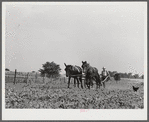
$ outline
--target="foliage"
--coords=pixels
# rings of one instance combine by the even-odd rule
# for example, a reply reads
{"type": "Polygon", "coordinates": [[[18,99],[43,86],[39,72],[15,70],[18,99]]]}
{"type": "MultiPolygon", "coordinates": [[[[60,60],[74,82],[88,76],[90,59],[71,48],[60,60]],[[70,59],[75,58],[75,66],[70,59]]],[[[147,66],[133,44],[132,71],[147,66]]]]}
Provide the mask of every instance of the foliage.
{"type": "MultiPolygon", "coordinates": [[[[144,75],[143,77],[141,76],[140,78],[138,74],[132,75],[132,73],[123,73],[119,72],[120,76],[122,77],[120,78],[139,78],[143,79],[144,75]]],[[[117,71],[109,71],[110,76],[113,77],[114,77],[115,74],[118,73],[117,71]]]]}
{"type": "Polygon", "coordinates": [[[5,71],[11,71],[7,68],[5,68],[5,71]]]}
{"type": "Polygon", "coordinates": [[[140,75],[136,74],[135,73],[134,78],[139,78],[139,76],[140,75]]]}
{"type": "Polygon", "coordinates": [[[61,70],[60,66],[57,64],[53,62],[46,62],[46,63],[42,65],[42,68],[44,69],[40,69],[39,72],[41,72],[41,75],[44,76],[46,75],[48,78],[53,77],[58,77],[61,70]]]}
{"type": "Polygon", "coordinates": [[[107,83],[108,87],[104,89],[100,88],[99,90],[91,89],[80,89],[72,87],[73,88],[68,89],[67,87],[67,83],[61,82],[63,81],[58,80],[57,82],[52,82],[45,84],[33,84],[29,85],[25,84],[18,84],[14,85],[6,84],[5,99],[5,107],[8,108],[25,108],[38,109],[42,108],[53,109],[143,109],[144,107],[144,97],[143,86],[144,85],[140,84],[140,88],[138,92],[134,93],[131,87],[127,87],[135,84],[129,84],[128,81],[126,83],[120,82],[117,84],[113,81],[112,80],[110,84],[107,83]]]}
{"type": "Polygon", "coordinates": [[[116,71],[108,71],[111,77],[115,77],[113,76],[118,72],[116,71]]]}
{"type": "Polygon", "coordinates": [[[114,79],[117,81],[121,80],[121,74],[118,73],[114,75],[114,79]]]}
{"type": "Polygon", "coordinates": [[[128,73],[127,77],[128,75],[128,78],[132,78],[132,73],[128,73]]]}
{"type": "Polygon", "coordinates": [[[144,75],[142,75],[141,78],[144,79],[144,75]]]}

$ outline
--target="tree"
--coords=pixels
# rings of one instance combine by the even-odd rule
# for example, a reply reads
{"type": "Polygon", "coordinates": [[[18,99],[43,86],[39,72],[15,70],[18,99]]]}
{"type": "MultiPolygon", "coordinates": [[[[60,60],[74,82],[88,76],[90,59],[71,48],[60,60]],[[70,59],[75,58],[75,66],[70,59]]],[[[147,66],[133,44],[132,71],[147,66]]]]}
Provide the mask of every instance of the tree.
{"type": "Polygon", "coordinates": [[[118,72],[116,71],[108,71],[111,77],[115,77],[113,76],[118,72]]]}
{"type": "Polygon", "coordinates": [[[7,68],[5,68],[5,71],[11,71],[7,68]]]}
{"type": "Polygon", "coordinates": [[[39,72],[40,72],[42,77],[45,76],[46,73],[45,73],[44,69],[40,69],[39,72]]]}
{"type": "Polygon", "coordinates": [[[32,73],[35,73],[35,71],[32,71],[32,73]]]}
{"type": "Polygon", "coordinates": [[[118,73],[122,79],[124,77],[123,73],[118,73]]]}
{"type": "Polygon", "coordinates": [[[121,80],[121,75],[122,74],[118,73],[114,75],[114,80],[115,78],[116,82],[121,80]]]}
{"type": "Polygon", "coordinates": [[[114,77],[115,75],[115,74],[119,73],[116,71],[108,71],[111,77],[114,77]]]}
{"type": "Polygon", "coordinates": [[[59,74],[61,70],[60,66],[57,64],[53,62],[46,62],[46,63],[42,65],[42,68],[44,69],[40,69],[39,72],[41,72],[41,76],[45,76],[45,75],[49,78],[53,77],[51,78],[56,77],[57,77],[61,74],[59,74]]]}
{"type": "Polygon", "coordinates": [[[128,74],[126,73],[123,74],[124,78],[128,78],[128,74]]]}
{"type": "Polygon", "coordinates": [[[132,73],[128,73],[128,78],[132,78],[132,73]]]}
{"type": "Polygon", "coordinates": [[[136,74],[134,76],[135,79],[139,78],[139,76],[140,75],[136,74]]]}
{"type": "Polygon", "coordinates": [[[110,71],[108,71],[111,77],[113,77],[112,72],[110,71]]]}
{"type": "Polygon", "coordinates": [[[144,75],[142,75],[141,78],[144,79],[144,75]]]}

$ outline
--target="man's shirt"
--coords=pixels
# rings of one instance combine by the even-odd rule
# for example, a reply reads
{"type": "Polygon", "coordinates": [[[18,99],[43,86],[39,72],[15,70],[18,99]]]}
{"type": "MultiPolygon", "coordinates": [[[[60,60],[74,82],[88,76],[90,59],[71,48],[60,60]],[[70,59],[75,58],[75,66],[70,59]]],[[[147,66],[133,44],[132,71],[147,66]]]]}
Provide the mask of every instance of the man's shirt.
{"type": "Polygon", "coordinates": [[[110,74],[106,71],[102,71],[102,76],[108,76],[110,74]]]}

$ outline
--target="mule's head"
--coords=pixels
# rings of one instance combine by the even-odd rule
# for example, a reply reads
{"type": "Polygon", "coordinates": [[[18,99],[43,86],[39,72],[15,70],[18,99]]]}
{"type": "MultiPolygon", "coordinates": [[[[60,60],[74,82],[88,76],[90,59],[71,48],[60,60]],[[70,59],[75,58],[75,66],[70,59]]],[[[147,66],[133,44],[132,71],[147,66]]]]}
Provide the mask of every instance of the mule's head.
{"type": "Polygon", "coordinates": [[[72,67],[71,65],[67,65],[64,63],[65,66],[66,76],[67,77],[71,75],[72,67]]]}
{"type": "Polygon", "coordinates": [[[87,61],[82,61],[82,66],[81,66],[83,70],[83,72],[86,72],[87,68],[89,64],[88,65],[87,61]]]}

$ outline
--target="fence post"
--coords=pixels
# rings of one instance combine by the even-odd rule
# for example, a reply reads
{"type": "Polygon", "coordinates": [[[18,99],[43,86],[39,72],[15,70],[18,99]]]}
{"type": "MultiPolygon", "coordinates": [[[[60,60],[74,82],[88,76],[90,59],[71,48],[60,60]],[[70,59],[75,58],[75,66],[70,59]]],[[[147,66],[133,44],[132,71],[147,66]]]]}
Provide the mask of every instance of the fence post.
{"type": "Polygon", "coordinates": [[[37,81],[37,74],[36,72],[35,78],[37,81]]]}
{"type": "Polygon", "coordinates": [[[37,78],[37,73],[36,71],[35,77],[35,81],[33,82],[36,82],[37,78]]]}
{"type": "Polygon", "coordinates": [[[44,79],[45,75],[43,75],[43,82],[44,84],[44,79]]]}
{"type": "Polygon", "coordinates": [[[44,78],[44,82],[42,83],[45,83],[45,81],[47,78],[46,73],[44,77],[46,78],[44,78]]]}
{"type": "Polygon", "coordinates": [[[26,78],[26,84],[29,83],[27,82],[29,73],[27,73],[26,78]]]}
{"type": "MultiPolygon", "coordinates": [[[[8,76],[8,83],[9,81],[9,74],[8,76]]],[[[5,81],[6,81],[6,80],[5,79],[5,81]]]]}
{"type": "Polygon", "coordinates": [[[15,69],[14,81],[14,84],[16,84],[16,76],[17,70],[15,69]]]}

